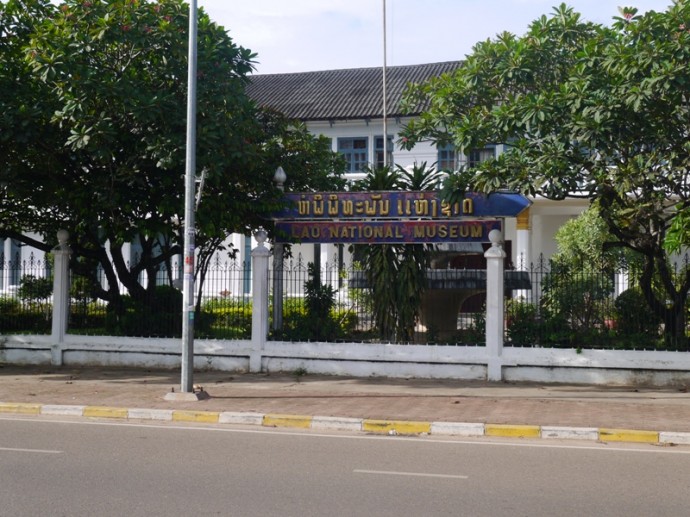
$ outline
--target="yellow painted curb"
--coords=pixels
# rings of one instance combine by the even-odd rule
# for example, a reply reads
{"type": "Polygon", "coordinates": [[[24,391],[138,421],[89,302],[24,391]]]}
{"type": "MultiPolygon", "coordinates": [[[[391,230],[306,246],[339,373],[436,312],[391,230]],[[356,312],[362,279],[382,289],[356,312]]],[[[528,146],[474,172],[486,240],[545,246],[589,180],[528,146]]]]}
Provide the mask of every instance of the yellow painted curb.
{"type": "Polygon", "coordinates": [[[188,422],[211,423],[218,423],[219,419],[219,412],[192,411],[176,410],[172,414],[172,420],[180,422],[188,422]]]}
{"type": "Polygon", "coordinates": [[[629,442],[648,443],[659,443],[659,433],[652,431],[629,430],[623,429],[599,429],[599,439],[602,441],[629,442]]]}
{"type": "Polygon", "coordinates": [[[292,415],[270,414],[264,415],[262,425],[268,427],[279,427],[302,428],[307,429],[311,427],[312,416],[292,415]]]}
{"type": "Polygon", "coordinates": [[[128,410],[125,408],[108,407],[92,406],[86,406],[83,410],[83,417],[110,418],[118,418],[127,419],[128,415],[128,410]]]}
{"type": "Polygon", "coordinates": [[[41,404],[21,403],[0,403],[0,413],[8,413],[31,414],[40,414],[41,404]]]}
{"type": "Polygon", "coordinates": [[[429,434],[431,431],[431,422],[409,421],[381,420],[363,420],[362,425],[362,430],[368,432],[388,434],[392,432],[399,434],[413,435],[418,434],[429,434]]]}
{"type": "Polygon", "coordinates": [[[485,424],[485,436],[506,437],[535,438],[539,438],[541,434],[540,430],[540,426],[522,425],[489,424],[488,424],[485,424]]]}

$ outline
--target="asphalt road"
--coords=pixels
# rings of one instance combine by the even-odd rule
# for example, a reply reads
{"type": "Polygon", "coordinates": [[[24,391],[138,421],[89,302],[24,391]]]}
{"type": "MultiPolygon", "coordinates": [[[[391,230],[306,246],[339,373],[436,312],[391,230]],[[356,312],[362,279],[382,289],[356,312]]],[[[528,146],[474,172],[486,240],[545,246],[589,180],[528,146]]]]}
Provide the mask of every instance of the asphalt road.
{"type": "Polygon", "coordinates": [[[543,443],[521,441],[457,440],[376,436],[355,436],[192,425],[149,425],[2,416],[0,420],[0,514],[16,516],[208,516],[311,516],[334,515],[570,516],[686,516],[690,505],[690,448],[627,444],[543,443]]]}

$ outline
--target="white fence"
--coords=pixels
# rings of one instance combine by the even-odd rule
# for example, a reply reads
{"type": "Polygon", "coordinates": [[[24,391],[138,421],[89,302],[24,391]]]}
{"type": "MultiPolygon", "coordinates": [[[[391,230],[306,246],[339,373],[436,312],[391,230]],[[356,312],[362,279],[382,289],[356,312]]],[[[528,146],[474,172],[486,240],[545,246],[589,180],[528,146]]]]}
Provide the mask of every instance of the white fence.
{"type": "MultiPolygon", "coordinates": [[[[622,385],[686,386],[690,381],[690,353],[624,350],[595,350],[503,347],[502,330],[503,307],[502,284],[502,251],[496,238],[493,248],[487,251],[487,346],[459,346],[309,342],[302,343],[267,341],[268,304],[268,251],[262,239],[252,253],[254,264],[254,305],[251,340],[198,340],[194,345],[194,368],[230,371],[287,372],[303,369],[310,373],[349,376],[365,376],[433,378],[503,381],[553,382],[622,385]]],[[[15,364],[83,366],[98,365],[155,368],[177,368],[181,366],[182,342],[176,339],[164,339],[79,336],[66,333],[66,314],[59,301],[68,297],[67,284],[59,278],[67,276],[68,250],[56,250],[55,255],[55,295],[52,336],[30,336],[18,335],[0,336],[0,362],[15,364]]]]}

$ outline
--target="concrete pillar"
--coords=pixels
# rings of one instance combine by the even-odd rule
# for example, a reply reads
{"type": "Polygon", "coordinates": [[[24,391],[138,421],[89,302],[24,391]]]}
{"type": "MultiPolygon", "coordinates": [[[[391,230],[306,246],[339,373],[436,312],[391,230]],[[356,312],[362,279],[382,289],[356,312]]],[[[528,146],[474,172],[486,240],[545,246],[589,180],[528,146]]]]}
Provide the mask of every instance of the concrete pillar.
{"type": "MultiPolygon", "coordinates": [[[[531,249],[530,211],[528,207],[516,217],[516,269],[523,271],[530,271],[532,262],[531,249]]],[[[531,298],[531,294],[529,290],[515,290],[513,293],[513,298],[520,299],[527,301],[531,298]]]]}
{"type": "Polygon", "coordinates": [[[268,335],[268,313],[269,309],[268,290],[269,259],[271,252],[265,245],[268,233],[261,227],[254,235],[258,245],[251,252],[253,265],[252,286],[252,331],[251,335],[252,349],[250,356],[249,366],[250,372],[256,373],[261,371],[262,352],[268,335]]]}
{"type": "Polygon", "coordinates": [[[501,232],[493,229],[489,234],[489,239],[492,245],[484,254],[487,262],[486,301],[486,347],[488,359],[487,364],[487,381],[502,381],[502,362],[501,358],[503,349],[504,329],[504,261],[506,254],[501,245],[503,238],[501,232]]]}
{"type": "Polygon", "coordinates": [[[12,239],[9,238],[4,240],[2,254],[3,252],[4,257],[2,273],[2,279],[0,279],[0,288],[5,289],[19,284],[20,276],[20,268],[19,255],[12,239]]]}
{"type": "Polygon", "coordinates": [[[531,252],[530,212],[530,208],[527,208],[516,217],[516,265],[518,270],[528,270],[532,261],[531,252]]]}
{"type": "Polygon", "coordinates": [[[58,245],[52,251],[54,258],[53,299],[52,317],[51,346],[51,364],[58,366],[62,364],[62,346],[67,329],[69,310],[69,293],[70,289],[69,266],[69,262],[71,251],[68,245],[69,233],[63,229],[58,232],[58,245]]]}

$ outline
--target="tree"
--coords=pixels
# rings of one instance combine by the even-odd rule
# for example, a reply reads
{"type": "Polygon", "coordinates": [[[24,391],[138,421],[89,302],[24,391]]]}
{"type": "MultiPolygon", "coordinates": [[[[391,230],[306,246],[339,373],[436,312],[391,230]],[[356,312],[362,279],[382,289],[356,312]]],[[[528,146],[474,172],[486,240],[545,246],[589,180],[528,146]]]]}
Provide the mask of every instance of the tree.
{"type": "Polygon", "coordinates": [[[604,327],[612,301],[615,274],[623,266],[624,260],[620,249],[605,249],[605,243],[611,240],[604,222],[595,208],[590,208],[575,218],[568,221],[558,229],[554,237],[558,251],[550,259],[550,274],[543,279],[542,307],[548,318],[556,319],[562,327],[567,327],[582,334],[591,334],[604,327]]]}
{"type": "Polygon", "coordinates": [[[453,143],[461,150],[469,150],[489,143],[504,144],[507,152],[475,169],[464,170],[450,177],[445,191],[457,193],[470,189],[491,192],[503,187],[556,200],[572,197],[587,198],[596,207],[614,239],[606,245],[627,248],[641,254],[645,262],[639,283],[650,309],[664,321],[666,340],[686,348],[685,315],[690,279],[687,269],[676,275],[663,244],[676,214],[674,206],[684,212],[690,205],[690,146],[688,142],[690,71],[686,65],[690,56],[690,3],[678,0],[664,12],[650,12],[639,16],[635,9],[625,8],[610,27],[584,22],[578,14],[564,4],[532,23],[522,38],[506,33],[476,45],[462,68],[454,73],[411,88],[405,102],[429,101],[429,108],[403,131],[403,143],[409,148],[422,139],[453,143]],[[655,276],[662,286],[660,294],[651,287],[655,276]]]}
{"type": "MultiPolygon", "coordinates": [[[[408,342],[414,340],[414,328],[419,315],[423,293],[426,287],[426,272],[429,266],[431,246],[423,244],[378,244],[361,247],[362,264],[371,290],[374,319],[381,338],[408,342]]],[[[439,183],[441,175],[432,168],[427,168],[425,161],[408,169],[398,166],[394,169],[387,167],[369,169],[365,178],[355,185],[356,190],[380,191],[401,190],[435,190],[439,183]]]]}
{"type": "MultiPolygon", "coordinates": [[[[93,281],[97,295],[117,305],[120,301],[118,283],[122,283],[134,299],[144,301],[155,294],[154,283],[139,283],[144,271],[149,279],[181,252],[184,206],[188,6],[180,0],[69,0],[57,7],[43,0],[26,1],[12,0],[0,5],[1,52],[7,68],[0,73],[1,107],[0,168],[3,178],[0,237],[11,237],[48,252],[58,228],[70,230],[74,269],[93,276],[96,264],[104,270],[108,289],[93,281]],[[129,241],[141,248],[137,259],[129,264],[122,249],[129,241]],[[39,233],[43,240],[30,237],[29,232],[39,233]]],[[[230,232],[246,233],[259,225],[270,226],[267,217],[282,201],[271,179],[278,164],[288,169],[292,188],[332,188],[341,168],[325,138],[311,137],[303,126],[292,123],[279,114],[258,109],[245,93],[254,54],[238,45],[200,9],[198,18],[197,169],[205,178],[196,220],[200,270],[230,232]]]]}

